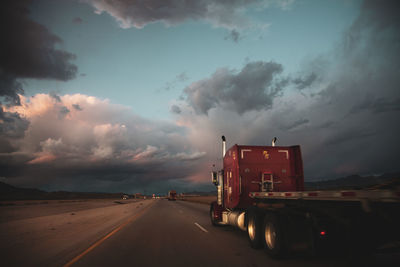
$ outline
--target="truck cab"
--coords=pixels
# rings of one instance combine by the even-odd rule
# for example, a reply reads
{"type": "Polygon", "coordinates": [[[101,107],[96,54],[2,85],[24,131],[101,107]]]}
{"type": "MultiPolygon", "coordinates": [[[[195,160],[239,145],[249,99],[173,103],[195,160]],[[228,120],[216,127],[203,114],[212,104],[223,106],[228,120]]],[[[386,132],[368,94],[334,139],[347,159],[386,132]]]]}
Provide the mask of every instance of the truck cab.
{"type": "MultiPolygon", "coordinates": [[[[218,205],[220,205],[225,209],[243,209],[253,204],[254,199],[250,197],[250,192],[271,192],[300,191],[304,190],[304,179],[300,146],[247,146],[234,144],[227,152],[223,151],[223,169],[218,172],[212,172],[213,182],[217,187],[218,195],[218,205]]],[[[223,144],[225,142],[223,137],[223,144]]]]}

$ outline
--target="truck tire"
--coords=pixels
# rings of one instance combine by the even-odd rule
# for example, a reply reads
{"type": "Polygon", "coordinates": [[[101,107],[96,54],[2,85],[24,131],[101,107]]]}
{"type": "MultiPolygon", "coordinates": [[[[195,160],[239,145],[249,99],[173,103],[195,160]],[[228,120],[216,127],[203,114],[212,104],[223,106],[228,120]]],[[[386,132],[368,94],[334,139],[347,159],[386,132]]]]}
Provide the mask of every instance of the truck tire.
{"type": "Polygon", "coordinates": [[[262,213],[259,209],[255,208],[252,207],[247,210],[247,227],[248,239],[251,247],[255,249],[257,249],[262,248],[263,244],[262,225],[262,218],[263,214],[262,213]]]}
{"type": "Polygon", "coordinates": [[[268,213],[264,216],[263,225],[263,242],[267,252],[271,257],[276,258],[283,258],[286,254],[286,243],[283,235],[282,226],[277,215],[273,213],[268,213]]]}
{"type": "Polygon", "coordinates": [[[213,203],[211,203],[210,208],[210,214],[209,212],[210,216],[211,224],[214,226],[220,226],[219,222],[215,219],[214,212],[214,207],[213,203]]]}

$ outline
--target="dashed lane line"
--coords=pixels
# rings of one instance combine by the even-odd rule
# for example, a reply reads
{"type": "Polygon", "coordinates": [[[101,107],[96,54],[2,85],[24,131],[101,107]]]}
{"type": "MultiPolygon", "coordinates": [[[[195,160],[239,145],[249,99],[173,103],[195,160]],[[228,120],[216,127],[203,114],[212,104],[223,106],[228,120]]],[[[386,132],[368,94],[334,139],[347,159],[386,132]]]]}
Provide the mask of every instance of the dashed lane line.
{"type": "Polygon", "coordinates": [[[196,222],[194,224],[204,232],[207,233],[209,232],[203,227],[196,222]]]}

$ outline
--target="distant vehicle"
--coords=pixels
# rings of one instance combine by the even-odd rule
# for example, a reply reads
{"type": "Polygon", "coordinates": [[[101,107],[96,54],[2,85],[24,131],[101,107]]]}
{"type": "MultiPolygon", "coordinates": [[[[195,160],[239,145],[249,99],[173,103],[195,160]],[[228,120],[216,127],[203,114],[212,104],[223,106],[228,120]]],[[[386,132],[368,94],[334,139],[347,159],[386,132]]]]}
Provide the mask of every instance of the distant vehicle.
{"type": "Polygon", "coordinates": [[[335,191],[304,191],[304,184],[303,167],[300,146],[275,146],[276,138],[273,139],[271,146],[259,146],[235,145],[225,152],[226,148],[225,136],[222,136],[223,170],[211,172],[213,184],[217,187],[217,200],[210,205],[210,217],[212,225],[231,225],[247,232],[248,239],[251,247],[256,248],[264,247],[269,255],[276,258],[283,258],[291,251],[300,249],[309,251],[314,254],[324,251],[333,251],[344,248],[350,253],[367,254],[388,244],[400,242],[400,190],[357,190],[335,191]]]}
{"type": "Polygon", "coordinates": [[[130,198],[129,195],[125,195],[125,193],[122,197],[123,200],[129,199],[130,198]]]}
{"type": "Polygon", "coordinates": [[[171,201],[176,201],[177,197],[177,194],[175,190],[170,190],[168,193],[168,200],[171,201]]]}

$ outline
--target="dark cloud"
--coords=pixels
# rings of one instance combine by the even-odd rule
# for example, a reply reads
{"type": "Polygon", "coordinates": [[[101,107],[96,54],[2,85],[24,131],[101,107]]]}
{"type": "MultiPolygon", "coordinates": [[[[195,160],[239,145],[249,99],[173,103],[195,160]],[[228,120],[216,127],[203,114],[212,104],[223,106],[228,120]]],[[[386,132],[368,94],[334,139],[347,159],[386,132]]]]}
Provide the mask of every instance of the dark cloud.
{"type": "Polygon", "coordinates": [[[298,120],[288,125],[284,126],[281,127],[282,130],[291,130],[296,128],[302,125],[306,124],[310,122],[308,119],[302,119],[298,120]]]}
{"type": "Polygon", "coordinates": [[[272,108],[273,99],[279,94],[289,81],[277,76],[282,72],[283,68],[280,64],[272,62],[265,62],[259,61],[246,64],[240,72],[233,71],[225,68],[217,70],[210,78],[193,83],[184,89],[184,93],[187,101],[194,109],[199,114],[203,114],[207,115],[209,110],[218,106],[222,106],[241,114],[247,111],[254,110],[266,110],[272,108]]]}
{"type": "MultiPolygon", "coordinates": [[[[398,43],[392,43],[393,39],[399,40],[400,28],[400,21],[398,15],[400,11],[400,5],[399,1],[393,0],[388,0],[384,2],[376,0],[365,0],[362,5],[360,15],[347,32],[344,44],[344,49],[346,53],[352,54],[354,49],[360,49],[364,44],[368,45],[364,49],[368,50],[374,46],[384,47],[388,46],[391,48],[390,52],[396,52],[397,56],[400,52],[398,43]],[[367,44],[362,41],[368,41],[367,44]]],[[[382,52],[387,52],[389,51],[379,51],[382,52]]]]}
{"type": "MultiPolygon", "coordinates": [[[[400,20],[398,16],[400,12],[400,2],[391,0],[385,2],[369,0],[363,2],[362,8],[359,16],[357,19],[346,33],[341,54],[350,68],[355,69],[350,73],[355,77],[349,77],[345,85],[347,88],[354,87],[362,88],[362,94],[354,98],[354,103],[349,113],[357,113],[364,110],[369,110],[376,113],[395,111],[399,111],[399,104],[400,94],[399,90],[400,78],[399,72],[400,68],[400,61],[395,59],[400,58],[400,20]]],[[[349,69],[345,67],[345,72],[349,69]]]]}
{"type": "Polygon", "coordinates": [[[321,128],[323,129],[324,128],[329,128],[335,124],[335,122],[333,121],[325,121],[327,122],[322,122],[321,124],[316,127],[321,128]]]}
{"type": "Polygon", "coordinates": [[[107,12],[117,20],[122,28],[128,28],[133,27],[142,28],[149,23],[162,22],[168,25],[172,25],[189,20],[204,20],[218,26],[229,28],[233,28],[242,27],[249,22],[240,14],[241,9],[257,3],[259,1],[253,0],[237,0],[227,1],[205,0],[192,1],[190,0],[157,0],[147,1],[145,5],[141,1],[127,0],[112,0],[108,1],[96,0],[87,0],[96,10],[97,13],[107,12]]]}
{"type": "Polygon", "coordinates": [[[18,94],[23,94],[24,92],[23,88],[21,83],[17,81],[15,76],[5,72],[0,67],[0,96],[5,98],[6,101],[18,105],[20,104],[20,100],[18,96],[18,94]]]}
{"type": "Polygon", "coordinates": [[[24,136],[24,133],[27,128],[29,124],[29,122],[25,119],[21,118],[17,113],[8,112],[4,111],[2,106],[0,104],[0,137],[9,138],[20,138],[24,136]]]}
{"type": "MultiPolygon", "coordinates": [[[[15,151],[15,150],[10,141],[3,137],[0,137],[0,154],[3,153],[11,153],[15,151]]],[[[0,168],[2,164],[0,162],[0,168]]]]}
{"type": "Polygon", "coordinates": [[[25,132],[29,125],[29,122],[25,119],[21,118],[17,113],[8,112],[4,111],[2,106],[0,104],[0,153],[11,153],[17,151],[17,147],[14,142],[24,137],[25,132]]]}
{"type": "Polygon", "coordinates": [[[75,58],[75,55],[54,47],[62,42],[60,38],[52,33],[44,26],[34,21],[30,18],[29,6],[32,1],[26,0],[8,0],[3,2],[0,14],[0,30],[3,37],[0,43],[0,94],[13,99],[15,103],[19,103],[17,94],[23,92],[21,85],[16,79],[21,78],[53,79],[65,81],[74,78],[76,74],[77,67],[69,62],[75,58]]]}
{"type": "Polygon", "coordinates": [[[234,30],[231,30],[230,34],[223,39],[227,40],[231,40],[235,42],[235,43],[239,43],[238,42],[240,38],[240,34],[237,30],[233,29],[234,30]]]}
{"type": "Polygon", "coordinates": [[[378,98],[371,99],[367,99],[363,102],[355,106],[350,110],[350,114],[355,114],[364,111],[369,111],[373,113],[380,113],[396,111],[400,111],[400,98],[394,99],[387,99],[376,97],[378,98]]]}
{"type": "MultiPolygon", "coordinates": [[[[375,174],[398,171],[398,159],[400,128],[398,121],[400,113],[400,74],[400,48],[399,1],[372,1],[368,0],[363,3],[358,17],[345,33],[337,46],[330,53],[310,58],[298,72],[305,74],[298,78],[280,79],[285,90],[278,90],[280,97],[271,96],[268,101],[263,100],[272,83],[260,82],[258,86],[248,86],[254,81],[260,80],[251,75],[241,75],[227,69],[220,69],[210,78],[194,82],[184,90],[185,101],[181,106],[180,120],[191,129],[192,140],[207,151],[210,161],[220,159],[220,151],[215,149],[219,136],[225,134],[228,138],[228,144],[269,145],[272,137],[278,136],[278,144],[285,145],[300,144],[302,148],[306,179],[326,179],[354,174],[375,174]],[[247,82],[236,84],[233,77],[247,82]],[[253,88],[267,88],[264,92],[253,88]],[[253,77],[244,80],[243,76],[253,77]],[[258,105],[260,98],[263,105],[258,105]],[[201,116],[208,113],[208,117],[201,116]]],[[[270,77],[277,78],[283,67],[278,64],[280,68],[274,68],[270,77]]],[[[264,72],[260,71],[262,77],[269,77],[264,72]]]]}
{"type": "MultiPolygon", "coordinates": [[[[388,172],[394,171],[398,169],[396,161],[397,151],[400,147],[397,136],[400,136],[400,126],[396,121],[400,113],[400,93],[399,89],[400,79],[399,73],[400,63],[397,59],[400,55],[400,21],[398,17],[400,10],[400,5],[398,1],[378,1],[368,0],[363,2],[359,15],[345,33],[339,47],[330,55],[332,59],[328,63],[320,64],[321,68],[314,62],[308,66],[307,72],[316,73],[317,78],[312,81],[313,90],[309,85],[300,89],[305,93],[315,96],[310,105],[296,112],[310,119],[308,127],[303,130],[304,134],[312,136],[315,141],[309,143],[305,155],[306,171],[313,177],[331,177],[356,173],[365,174],[388,172]],[[317,87],[320,91],[315,93],[317,87]]],[[[298,137],[300,132],[296,131],[298,137]]]]}
{"type": "MultiPolygon", "coordinates": [[[[8,178],[6,182],[27,187],[33,187],[56,191],[57,190],[110,192],[143,193],[145,189],[149,193],[161,193],[165,194],[172,188],[179,190],[174,185],[185,183],[185,179],[190,172],[193,165],[182,163],[178,161],[174,161],[158,164],[144,164],[140,165],[130,164],[119,164],[116,162],[106,162],[87,164],[63,164],[60,162],[54,162],[51,164],[22,165],[23,168],[18,169],[21,165],[18,161],[24,159],[22,158],[5,161],[0,157],[0,168],[4,162],[8,170],[3,174],[8,178]]],[[[193,191],[192,185],[186,181],[186,191],[193,191]]],[[[210,186],[209,190],[214,189],[210,186]]]]}
{"type": "Polygon", "coordinates": [[[171,112],[173,113],[180,114],[181,112],[181,108],[180,110],[179,106],[175,105],[172,105],[171,108],[171,112]]]}
{"type": "Polygon", "coordinates": [[[336,146],[343,143],[348,142],[354,142],[354,140],[360,141],[365,138],[367,138],[373,136],[377,134],[376,132],[365,132],[365,130],[361,129],[356,129],[352,128],[354,129],[346,129],[346,130],[332,136],[332,137],[327,139],[325,143],[327,145],[331,145],[336,146]]]}
{"type": "Polygon", "coordinates": [[[80,111],[84,110],[79,106],[81,105],[78,104],[73,104],[72,107],[77,110],[80,111]]]}
{"type": "Polygon", "coordinates": [[[71,21],[75,24],[82,24],[83,23],[83,19],[79,17],[76,17],[71,21]]]}
{"type": "Polygon", "coordinates": [[[303,78],[302,77],[296,78],[292,81],[296,86],[297,88],[301,90],[308,87],[312,85],[315,80],[317,79],[317,75],[314,72],[309,75],[303,78]]]}

